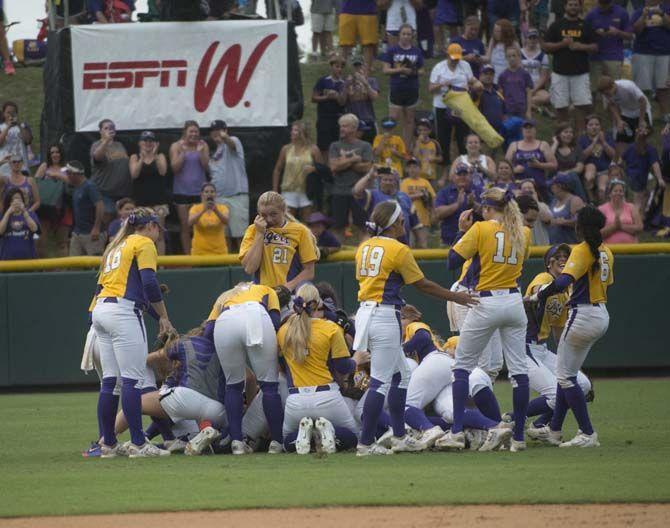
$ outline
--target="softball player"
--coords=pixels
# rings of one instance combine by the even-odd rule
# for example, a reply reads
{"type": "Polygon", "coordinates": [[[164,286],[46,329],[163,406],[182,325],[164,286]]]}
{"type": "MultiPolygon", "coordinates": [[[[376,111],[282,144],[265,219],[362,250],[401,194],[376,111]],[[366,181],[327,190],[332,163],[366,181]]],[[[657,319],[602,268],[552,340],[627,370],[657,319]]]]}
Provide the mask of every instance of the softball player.
{"type": "Polygon", "coordinates": [[[408,247],[397,240],[404,235],[403,215],[400,205],[393,200],[378,204],[374,209],[369,226],[373,236],[359,246],[356,255],[356,277],[359,282],[358,299],[361,303],[356,315],[356,333],[353,346],[354,350],[369,350],[371,354],[370,383],[364,404],[362,429],[357,450],[357,456],[388,454],[393,452],[374,443],[377,422],[387,394],[394,436],[391,443],[393,451],[413,451],[423,449],[422,444],[406,434],[404,422],[406,391],[409,381],[409,370],[401,347],[400,308],[405,304],[399,292],[404,284],[411,284],[421,291],[439,298],[465,304],[472,304],[476,302],[470,295],[464,292],[454,293],[425,278],[408,247]]]}
{"type": "Polygon", "coordinates": [[[302,283],[313,279],[315,264],[320,258],[320,253],[314,236],[306,226],[296,221],[287,211],[286,203],[281,195],[272,191],[267,191],[258,198],[258,213],[253,224],[248,227],[241,243],[239,255],[243,267],[246,273],[254,276],[254,282],[271,287],[284,284],[291,292],[302,283]]]}
{"type": "Polygon", "coordinates": [[[99,274],[97,299],[92,318],[99,345],[103,376],[98,406],[99,423],[103,432],[104,443],[101,447],[101,456],[106,458],[125,453],[118,442],[114,430],[114,425],[119,399],[113,392],[119,375],[122,381],[121,404],[130,428],[131,443],[126,446],[130,458],[167,455],[168,451],[161,450],[146,441],[142,428],[141,407],[141,389],[146,368],[146,359],[148,351],[142,312],[150,303],[159,316],[159,335],[174,334],[156,277],[157,252],[155,243],[162,234],[158,216],[149,208],[140,208],[133,211],[104,252],[99,274]]]}
{"type": "Polygon", "coordinates": [[[243,440],[242,429],[243,407],[243,395],[246,376],[246,366],[248,361],[258,381],[263,394],[263,407],[269,426],[272,440],[268,452],[272,454],[283,452],[282,437],[283,409],[278,389],[278,364],[276,331],[279,327],[280,307],[276,292],[270,287],[248,283],[241,283],[219,296],[207,321],[215,320],[213,335],[215,347],[225,375],[226,388],[224,402],[229,424],[233,454],[240,455],[250,453],[251,449],[243,440]]]}
{"type": "Polygon", "coordinates": [[[464,285],[478,293],[481,302],[469,310],[461,329],[459,343],[456,350],[453,387],[454,425],[441,441],[445,447],[462,448],[466,445],[463,430],[463,418],[469,391],[469,375],[477,365],[482,353],[495,330],[499,328],[503,352],[513,387],[513,402],[515,421],[511,451],[525,450],[524,430],[529,391],[525,350],[525,335],[527,320],[517,282],[524,262],[529,253],[530,233],[523,225],[523,219],[511,192],[493,188],[482,193],[482,221],[472,224],[472,211],[463,212],[459,220],[459,229],[467,232],[459,239],[448,254],[448,267],[453,270],[463,265],[466,260],[473,258],[463,281],[464,285]]]}
{"type": "Polygon", "coordinates": [[[558,346],[556,374],[558,382],[556,392],[556,404],[547,436],[548,442],[561,447],[599,447],[598,437],[590,421],[584,394],[577,381],[578,373],[592,345],[605,334],[609,325],[609,316],[606,306],[608,288],[614,281],[613,268],[614,260],[611,250],[602,244],[601,230],[605,224],[605,216],[593,206],[587,206],[577,212],[576,233],[581,242],[574,247],[562,272],[553,282],[536,294],[538,302],[545,303],[552,296],[573,286],[569,302],[568,322],[563,332],[558,346]],[[579,426],[579,432],[572,440],[561,443],[563,422],[568,410],[572,409],[579,426]]]}
{"type": "Polygon", "coordinates": [[[289,394],[286,402],[283,429],[285,450],[307,455],[310,451],[313,429],[317,452],[334,453],[337,446],[344,450],[356,447],[358,428],[329,367],[344,375],[350,374],[361,364],[369,361],[369,353],[357,351],[351,359],[342,328],[335,323],[324,319],[324,306],[315,286],[307,284],[299,288],[293,302],[294,313],[280,329],[277,336],[280,353],[287,365],[286,373],[289,381],[289,394]]]}

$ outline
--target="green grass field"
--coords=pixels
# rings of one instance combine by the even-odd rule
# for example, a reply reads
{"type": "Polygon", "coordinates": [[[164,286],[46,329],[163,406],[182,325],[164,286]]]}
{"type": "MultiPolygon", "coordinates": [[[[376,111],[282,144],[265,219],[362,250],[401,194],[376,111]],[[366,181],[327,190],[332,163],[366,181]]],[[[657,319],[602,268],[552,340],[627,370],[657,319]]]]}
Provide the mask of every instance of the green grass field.
{"type": "MultiPolygon", "coordinates": [[[[526,453],[422,453],[360,459],[349,453],[322,458],[295,455],[207,456],[195,458],[178,455],[165,459],[83,459],[79,453],[95,435],[95,392],[0,395],[0,471],[0,517],[12,516],[273,507],[311,507],[327,505],[424,505],[478,503],[545,503],[670,502],[670,446],[666,437],[670,427],[670,414],[667,409],[668,380],[630,380],[596,380],[592,416],[601,438],[602,448],[587,450],[568,450],[532,445],[526,453]]],[[[503,408],[509,408],[511,388],[504,382],[496,386],[503,408]]],[[[566,433],[573,434],[576,427],[570,418],[566,425],[566,433]]]]}

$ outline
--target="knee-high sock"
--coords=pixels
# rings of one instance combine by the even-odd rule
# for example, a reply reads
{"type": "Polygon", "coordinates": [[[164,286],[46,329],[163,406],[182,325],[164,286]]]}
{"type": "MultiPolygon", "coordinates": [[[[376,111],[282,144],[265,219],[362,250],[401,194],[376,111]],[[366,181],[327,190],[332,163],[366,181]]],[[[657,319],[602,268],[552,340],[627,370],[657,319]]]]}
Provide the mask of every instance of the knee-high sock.
{"type": "Polygon", "coordinates": [[[473,399],[477,407],[484,416],[499,423],[502,419],[498,402],[493,392],[488,386],[479,391],[474,395],[473,399]]]}
{"type": "Polygon", "coordinates": [[[295,443],[298,435],[298,431],[294,431],[287,434],[284,438],[283,444],[286,452],[295,452],[296,448],[295,443]]]}
{"type": "Polygon", "coordinates": [[[463,431],[463,420],[465,409],[465,407],[469,392],[469,374],[467,370],[461,369],[457,369],[453,370],[454,380],[452,387],[453,405],[453,416],[454,422],[450,430],[454,433],[459,433],[463,431]]]}
{"type": "Polygon", "coordinates": [[[114,395],[113,391],[116,385],[117,377],[105,378],[102,380],[100,393],[98,402],[97,413],[99,426],[105,445],[110,446],[114,446],[117,442],[114,426],[118,407],[119,397],[114,395]]]}
{"type": "Polygon", "coordinates": [[[499,423],[487,417],[477,409],[465,409],[463,420],[463,425],[464,427],[487,430],[496,427],[499,423]]]}
{"type": "Polygon", "coordinates": [[[543,414],[536,419],[533,423],[534,426],[539,428],[545,426],[550,423],[551,420],[553,415],[553,411],[549,409],[549,411],[543,414]]]}
{"type": "Polygon", "coordinates": [[[227,385],[224,400],[224,404],[229,425],[231,439],[240,441],[243,439],[242,430],[243,398],[244,382],[227,385]]]}
{"type": "Polygon", "coordinates": [[[588,413],[587,406],[584,394],[580,386],[578,385],[576,377],[572,377],[568,380],[572,381],[572,386],[564,390],[565,399],[572,410],[581,431],[590,436],[593,432],[593,428],[588,413]]]}
{"type": "Polygon", "coordinates": [[[552,411],[548,404],[546,396],[540,396],[530,401],[527,411],[527,416],[529,417],[541,415],[552,411]]]}
{"type": "Polygon", "coordinates": [[[392,385],[389,390],[388,399],[389,410],[394,436],[399,437],[403,437],[405,434],[405,407],[407,390],[405,388],[401,388],[392,385]]]}
{"type": "Polygon", "coordinates": [[[550,425],[550,429],[553,431],[561,431],[565,417],[569,408],[567,400],[566,400],[564,391],[560,384],[557,384],[556,401],[554,410],[550,425]]]}
{"type": "Polygon", "coordinates": [[[151,417],[152,423],[147,429],[146,434],[147,438],[153,438],[149,436],[149,432],[150,428],[155,427],[165,441],[175,440],[175,436],[172,431],[172,421],[168,418],[163,418],[151,417]]]}
{"type": "Polygon", "coordinates": [[[352,448],[356,446],[358,440],[355,433],[349,429],[344,427],[334,427],[335,431],[336,440],[336,444],[337,450],[347,450],[352,448]]]}
{"type": "Polygon", "coordinates": [[[427,418],[423,410],[416,407],[411,406],[407,406],[405,412],[405,421],[408,425],[414,429],[421,431],[429,429],[433,427],[433,423],[427,418]]]}
{"type": "Polygon", "coordinates": [[[371,377],[370,386],[375,388],[369,388],[365,398],[362,415],[362,427],[360,435],[360,442],[365,445],[370,445],[374,442],[378,419],[382,411],[384,403],[384,395],[374,390],[382,384],[371,377]]]}
{"type": "Polygon", "coordinates": [[[526,415],[529,402],[529,380],[527,375],[523,374],[514,375],[515,385],[513,389],[513,397],[514,423],[513,438],[518,441],[523,441],[525,428],[526,415]]]}
{"type": "Polygon", "coordinates": [[[137,388],[138,380],[122,377],[121,405],[128,424],[132,443],[138,446],[142,446],[146,441],[142,427],[141,400],[141,389],[137,388]]]}
{"type": "Polygon", "coordinates": [[[431,422],[432,426],[438,426],[444,430],[446,431],[448,430],[450,426],[449,425],[442,417],[438,416],[426,416],[430,423],[431,422]]]}
{"type": "Polygon", "coordinates": [[[264,414],[268,422],[272,440],[282,443],[282,429],[284,417],[284,411],[278,389],[278,382],[260,382],[259,384],[262,391],[263,397],[262,396],[264,414]]]}

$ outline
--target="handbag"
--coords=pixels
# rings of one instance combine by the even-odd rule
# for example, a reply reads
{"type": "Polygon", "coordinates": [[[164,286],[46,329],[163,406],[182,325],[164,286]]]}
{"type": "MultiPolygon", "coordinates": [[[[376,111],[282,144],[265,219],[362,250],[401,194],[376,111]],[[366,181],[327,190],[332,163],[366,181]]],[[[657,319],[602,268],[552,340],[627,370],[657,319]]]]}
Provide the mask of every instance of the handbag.
{"type": "Polygon", "coordinates": [[[40,197],[41,206],[46,206],[61,209],[63,205],[64,182],[48,177],[36,179],[40,197]]]}

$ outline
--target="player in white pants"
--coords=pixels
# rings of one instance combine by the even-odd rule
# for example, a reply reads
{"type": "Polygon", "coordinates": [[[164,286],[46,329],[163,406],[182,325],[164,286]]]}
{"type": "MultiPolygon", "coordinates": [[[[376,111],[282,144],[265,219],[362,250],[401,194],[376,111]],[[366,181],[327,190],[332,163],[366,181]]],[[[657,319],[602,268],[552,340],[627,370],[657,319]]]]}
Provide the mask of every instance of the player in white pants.
{"type": "Polygon", "coordinates": [[[517,282],[521,274],[523,263],[529,254],[530,232],[523,225],[523,219],[511,192],[493,188],[482,194],[482,221],[472,224],[472,211],[465,211],[459,219],[459,229],[465,233],[450,250],[447,267],[454,269],[461,267],[468,258],[472,260],[462,284],[477,292],[481,302],[469,311],[463,324],[457,349],[453,388],[454,410],[454,423],[451,430],[445,437],[443,442],[447,447],[464,448],[463,418],[469,391],[469,375],[478,364],[483,351],[496,329],[500,331],[502,347],[513,388],[513,404],[515,416],[514,431],[510,449],[516,451],[525,449],[524,430],[529,394],[525,346],[525,337],[527,320],[517,282]]]}
{"type": "MultiPolygon", "coordinates": [[[[263,394],[260,389],[245,410],[242,421],[242,430],[244,438],[256,452],[262,444],[260,440],[269,437],[269,425],[263,410],[263,394]]],[[[280,395],[283,407],[285,408],[285,403],[288,396],[288,383],[286,377],[280,369],[278,380],[278,391],[280,395]]]]}
{"type": "Polygon", "coordinates": [[[439,298],[467,304],[474,302],[467,293],[454,293],[425,278],[408,247],[397,240],[406,234],[401,206],[396,201],[387,201],[377,205],[373,211],[369,226],[373,236],[359,246],[356,255],[356,277],[359,283],[358,299],[361,304],[356,316],[356,334],[353,348],[357,351],[369,350],[371,354],[370,380],[369,391],[365,398],[361,433],[357,450],[358,457],[373,454],[389,454],[394,452],[373,443],[377,425],[387,393],[393,433],[392,449],[396,451],[415,451],[423,448],[415,439],[405,434],[405,423],[404,418],[406,391],[409,381],[408,371],[401,346],[401,334],[399,310],[404,303],[399,291],[406,284],[411,284],[421,291],[439,298]]]}
{"type": "Polygon", "coordinates": [[[159,316],[159,334],[175,333],[170,323],[156,276],[157,254],[155,243],[162,234],[158,216],[149,208],[139,208],[132,212],[103,254],[98,283],[97,301],[92,316],[93,325],[98,338],[103,375],[98,406],[99,419],[105,443],[101,446],[101,456],[105,458],[127,453],[130,457],[163,456],[170,453],[146,441],[142,427],[141,408],[141,389],[145,372],[148,349],[142,311],[150,304],[159,316]],[[121,402],[130,429],[131,441],[125,448],[117,442],[114,427],[119,398],[112,393],[120,376],[122,381],[121,402]]]}

